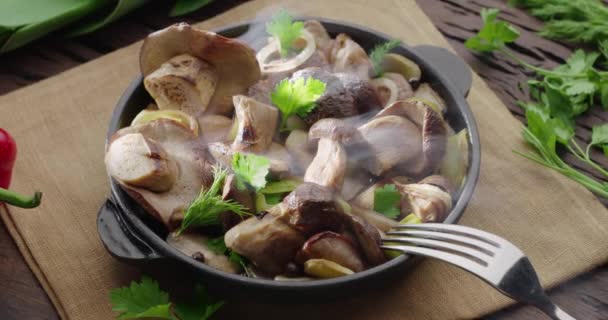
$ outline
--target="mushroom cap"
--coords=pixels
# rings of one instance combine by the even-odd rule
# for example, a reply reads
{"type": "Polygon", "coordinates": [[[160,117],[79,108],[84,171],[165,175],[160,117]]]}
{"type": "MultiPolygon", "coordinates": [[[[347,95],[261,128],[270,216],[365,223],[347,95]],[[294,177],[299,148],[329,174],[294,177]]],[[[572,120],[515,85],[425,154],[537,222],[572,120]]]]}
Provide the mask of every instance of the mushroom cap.
{"type": "Polygon", "coordinates": [[[349,238],[337,233],[329,231],[325,231],[314,235],[306,241],[296,256],[296,260],[302,262],[312,259],[324,259],[335,262],[356,272],[364,270],[365,266],[356,246],[349,238]]]}
{"type": "Polygon", "coordinates": [[[230,113],[232,105],[232,95],[243,93],[261,77],[260,67],[256,59],[254,50],[240,40],[223,37],[215,33],[194,28],[186,23],[178,23],[150,34],[144,41],[140,51],[139,63],[142,74],[146,76],[153,72],[170,59],[181,54],[189,54],[210,64],[214,67],[218,77],[216,88],[208,109],[210,113],[230,113]]]}
{"type": "Polygon", "coordinates": [[[317,153],[306,171],[304,177],[304,181],[316,183],[323,186],[328,187],[336,191],[340,191],[342,188],[347,166],[347,155],[343,146],[338,142],[328,138],[321,138],[318,143],[317,153]]]}

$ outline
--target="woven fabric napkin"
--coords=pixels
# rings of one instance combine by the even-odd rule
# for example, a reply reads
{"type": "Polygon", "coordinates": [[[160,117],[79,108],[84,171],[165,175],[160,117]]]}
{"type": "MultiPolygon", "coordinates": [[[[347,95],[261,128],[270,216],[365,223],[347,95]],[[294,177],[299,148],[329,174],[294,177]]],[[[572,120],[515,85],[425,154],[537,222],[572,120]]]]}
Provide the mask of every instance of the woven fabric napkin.
{"type": "MultiPolygon", "coordinates": [[[[116,101],[128,84],[138,73],[137,55],[139,47],[137,43],[61,74],[0,98],[0,126],[11,132],[20,146],[13,187],[17,191],[28,192],[35,188],[45,191],[42,206],[33,210],[0,207],[0,215],[60,314],[65,319],[107,320],[113,317],[108,298],[109,289],[126,284],[132,277],[134,270],[117,262],[106,253],[97,235],[95,222],[97,211],[109,193],[103,159],[105,131],[116,101]]],[[[551,286],[608,261],[608,212],[588,191],[561,176],[513,154],[512,150],[526,148],[520,137],[521,125],[479,77],[475,75],[473,87],[468,98],[478,123],[482,142],[481,176],[474,196],[462,220],[463,224],[481,228],[510,239],[527,253],[536,267],[544,286],[551,286]]],[[[324,305],[238,305],[228,303],[216,319],[334,319],[465,319],[477,317],[502,307],[511,302],[480,281],[458,269],[436,261],[426,260],[407,273],[390,290],[358,293],[355,298],[324,305]]],[[[358,23],[384,32],[409,44],[431,44],[448,47],[447,43],[413,1],[393,0],[346,0],[342,1],[309,0],[282,2],[282,6],[298,14],[323,16],[358,23]]],[[[256,13],[272,13],[279,6],[270,1],[252,1],[201,24],[206,29],[253,18],[256,13]]]]}

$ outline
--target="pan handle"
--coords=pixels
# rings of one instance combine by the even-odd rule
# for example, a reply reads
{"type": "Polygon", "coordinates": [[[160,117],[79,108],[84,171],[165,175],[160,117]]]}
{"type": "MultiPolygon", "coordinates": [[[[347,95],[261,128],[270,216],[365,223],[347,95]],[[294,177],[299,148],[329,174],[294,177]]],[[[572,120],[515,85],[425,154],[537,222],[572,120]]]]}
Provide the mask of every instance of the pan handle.
{"type": "Polygon", "coordinates": [[[131,264],[136,264],[162,258],[164,257],[158,253],[137,236],[124,222],[118,207],[111,199],[107,199],[100,209],[98,214],[97,223],[98,234],[106,250],[113,256],[119,260],[131,264]]]}
{"type": "Polygon", "coordinates": [[[465,98],[467,96],[472,85],[472,73],[465,61],[455,54],[444,48],[430,45],[421,45],[413,48],[421,57],[430,61],[434,66],[438,68],[441,73],[446,76],[449,81],[462,93],[465,98]]]}

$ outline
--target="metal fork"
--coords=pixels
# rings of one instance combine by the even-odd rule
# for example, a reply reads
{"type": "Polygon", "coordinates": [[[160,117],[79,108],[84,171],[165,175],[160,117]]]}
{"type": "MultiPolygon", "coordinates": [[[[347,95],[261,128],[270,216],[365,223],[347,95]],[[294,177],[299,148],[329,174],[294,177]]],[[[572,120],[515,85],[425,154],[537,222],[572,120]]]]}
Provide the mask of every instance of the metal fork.
{"type": "Polygon", "coordinates": [[[544,292],[533,267],[528,258],[513,244],[502,238],[487,232],[464,226],[443,224],[426,223],[424,224],[407,224],[395,226],[382,240],[382,248],[407,254],[418,255],[435,258],[454,265],[472,273],[512,299],[532,305],[538,308],[553,319],[562,320],[571,320],[576,318],[569,315],[552,302],[544,292]]]}

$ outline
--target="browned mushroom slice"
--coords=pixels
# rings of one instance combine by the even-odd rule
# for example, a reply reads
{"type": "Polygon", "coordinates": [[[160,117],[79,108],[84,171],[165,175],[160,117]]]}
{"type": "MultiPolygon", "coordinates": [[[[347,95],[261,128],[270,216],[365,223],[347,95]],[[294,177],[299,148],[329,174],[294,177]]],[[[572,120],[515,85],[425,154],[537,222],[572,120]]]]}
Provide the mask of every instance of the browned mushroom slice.
{"type": "Polygon", "coordinates": [[[314,123],[310,128],[308,134],[308,140],[310,145],[317,145],[320,138],[327,138],[344,144],[345,145],[350,145],[360,141],[362,138],[355,125],[350,121],[342,119],[328,118],[324,118],[314,123]]]}
{"type": "Polygon", "coordinates": [[[384,262],[386,258],[381,248],[380,249],[381,239],[380,234],[376,228],[365,220],[357,216],[350,214],[346,214],[344,222],[348,229],[356,238],[367,261],[370,266],[375,266],[384,262]]]}
{"type": "Polygon", "coordinates": [[[334,192],[330,189],[314,183],[302,183],[293,191],[289,195],[284,198],[282,203],[275,208],[282,220],[295,229],[308,236],[327,230],[339,230],[341,227],[341,219],[342,212],[341,208],[334,199],[334,192]]]}
{"type": "Polygon", "coordinates": [[[156,192],[161,192],[166,191],[172,188],[175,182],[178,173],[178,169],[176,161],[167,155],[163,148],[152,140],[146,138],[140,133],[129,133],[116,138],[109,146],[105,157],[105,161],[108,172],[111,176],[120,181],[131,186],[144,188],[156,192]]]}
{"type": "Polygon", "coordinates": [[[236,120],[238,124],[237,135],[231,147],[236,151],[245,151],[258,153],[263,152],[269,147],[276,131],[279,116],[277,108],[264,104],[253,99],[242,95],[238,95],[233,97],[236,114],[236,120]]]}
{"type": "Polygon", "coordinates": [[[307,170],[304,176],[304,181],[314,183],[331,188],[339,192],[342,188],[347,164],[347,154],[343,147],[339,142],[326,138],[321,138],[318,144],[317,153],[307,170]]]}
{"type": "Polygon", "coordinates": [[[332,63],[334,67],[333,72],[346,72],[355,74],[362,79],[368,79],[372,69],[372,64],[365,50],[354,41],[347,34],[340,34],[335,38],[330,55],[330,63],[332,63]]]}
{"type": "Polygon", "coordinates": [[[215,72],[217,82],[207,110],[208,113],[227,114],[232,113],[232,96],[243,93],[260,78],[261,74],[254,50],[244,43],[236,39],[229,39],[212,32],[196,29],[185,23],[179,23],[153,33],[145,39],[141,49],[139,62],[141,71],[144,76],[148,76],[156,70],[164,63],[179,55],[188,54],[197,58],[212,66],[215,72]]]}
{"type": "Polygon", "coordinates": [[[227,247],[246,257],[258,268],[262,271],[272,276],[283,273],[286,269],[289,262],[293,260],[296,254],[307,239],[303,235],[282,221],[280,217],[276,216],[271,213],[267,213],[262,218],[258,217],[252,217],[240,223],[229,230],[224,237],[227,247]]]}
{"type": "MultiPolygon", "coordinates": [[[[111,165],[107,167],[108,173],[117,180],[130,195],[152,215],[171,229],[175,228],[176,221],[175,217],[180,215],[198,195],[202,187],[208,187],[213,180],[210,166],[205,157],[204,148],[200,148],[195,145],[195,137],[189,129],[172,120],[164,119],[159,119],[144,125],[124,128],[120,130],[110,139],[110,143],[107,148],[108,153],[113,152],[113,144],[125,135],[134,134],[139,134],[147,139],[153,141],[164,149],[167,155],[176,161],[178,168],[175,180],[170,189],[160,193],[144,188],[131,185],[120,179],[121,175],[117,174],[111,165]]],[[[137,152],[137,149],[127,149],[122,149],[123,153],[137,152]]],[[[115,157],[110,153],[107,157],[115,157]]]]}
{"type": "Polygon", "coordinates": [[[401,74],[387,72],[382,75],[382,77],[374,79],[371,82],[378,94],[382,106],[387,106],[395,102],[395,101],[407,99],[413,96],[413,91],[411,86],[401,74]]]}
{"type": "Polygon", "coordinates": [[[408,119],[416,125],[422,137],[420,141],[421,144],[422,160],[415,163],[411,163],[403,168],[406,173],[419,176],[429,174],[437,169],[445,153],[447,138],[447,127],[441,115],[429,106],[420,101],[407,100],[405,101],[398,101],[384,109],[374,117],[381,120],[384,117],[389,117],[400,116],[408,119]]]}
{"type": "Polygon", "coordinates": [[[411,212],[415,214],[424,222],[442,222],[452,208],[452,199],[449,193],[436,185],[425,183],[419,182],[421,183],[400,185],[396,184],[402,196],[401,211],[404,212],[411,212]]]}
{"type": "MultiPolygon", "coordinates": [[[[256,212],[251,193],[247,190],[241,190],[237,188],[234,174],[230,174],[225,179],[222,194],[222,200],[232,200],[244,206],[248,212],[256,212]]],[[[227,211],[220,214],[220,220],[222,228],[225,232],[239,223],[244,219],[241,216],[231,211],[227,211]]]]}
{"type": "Polygon", "coordinates": [[[191,257],[214,268],[228,273],[237,274],[240,270],[241,267],[231,262],[226,255],[217,253],[209,248],[206,244],[210,238],[199,234],[188,233],[179,235],[172,233],[168,235],[166,240],[169,245],[186,255],[191,257]]]}
{"type": "Polygon", "coordinates": [[[214,92],[216,87],[217,77],[213,67],[207,63],[197,58],[187,54],[183,54],[172,58],[168,61],[162,64],[160,68],[145,77],[144,82],[145,87],[153,98],[160,109],[175,109],[180,110],[189,114],[198,114],[205,111],[214,92]]]}
{"type": "Polygon", "coordinates": [[[200,129],[205,142],[210,143],[226,141],[228,138],[233,125],[233,121],[229,118],[224,116],[218,115],[205,115],[198,118],[198,126],[200,129]]]}
{"type": "Polygon", "coordinates": [[[308,239],[296,256],[296,261],[303,263],[308,260],[313,259],[323,259],[335,262],[356,272],[362,271],[365,267],[362,259],[356,247],[356,245],[351,242],[351,240],[339,234],[330,231],[326,231],[317,234],[308,239]]]}
{"type": "Polygon", "coordinates": [[[397,116],[385,116],[373,119],[358,129],[372,150],[372,157],[365,162],[367,169],[373,174],[377,176],[381,176],[398,165],[404,163],[414,163],[421,159],[422,149],[422,143],[421,130],[411,121],[405,118],[397,116]]]}

